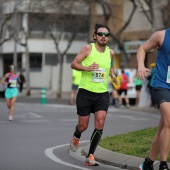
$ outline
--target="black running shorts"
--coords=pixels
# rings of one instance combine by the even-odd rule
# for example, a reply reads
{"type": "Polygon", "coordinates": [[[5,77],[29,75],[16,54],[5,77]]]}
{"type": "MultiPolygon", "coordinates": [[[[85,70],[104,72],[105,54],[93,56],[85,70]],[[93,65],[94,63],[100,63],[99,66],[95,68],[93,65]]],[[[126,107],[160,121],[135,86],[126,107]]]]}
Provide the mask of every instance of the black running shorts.
{"type": "Polygon", "coordinates": [[[150,93],[154,96],[153,97],[158,109],[160,108],[160,104],[164,102],[170,102],[170,90],[162,88],[152,88],[152,93],[150,93]]]}
{"type": "Polygon", "coordinates": [[[142,85],[136,85],[135,87],[136,91],[140,91],[142,87],[142,85]]]}
{"type": "Polygon", "coordinates": [[[120,89],[119,88],[118,93],[120,96],[123,92],[125,96],[126,94],[127,96],[127,89],[120,89]]]}
{"type": "Polygon", "coordinates": [[[77,89],[78,91],[78,85],[72,84],[72,90],[76,91],[77,89]]]}
{"type": "Polygon", "coordinates": [[[80,116],[87,116],[91,114],[89,113],[94,113],[98,111],[102,110],[107,112],[109,106],[109,102],[110,98],[109,97],[109,93],[107,92],[101,93],[97,93],[91,92],[87,90],[83,89],[79,89],[76,100],[77,110],[77,114],[80,116]]]}

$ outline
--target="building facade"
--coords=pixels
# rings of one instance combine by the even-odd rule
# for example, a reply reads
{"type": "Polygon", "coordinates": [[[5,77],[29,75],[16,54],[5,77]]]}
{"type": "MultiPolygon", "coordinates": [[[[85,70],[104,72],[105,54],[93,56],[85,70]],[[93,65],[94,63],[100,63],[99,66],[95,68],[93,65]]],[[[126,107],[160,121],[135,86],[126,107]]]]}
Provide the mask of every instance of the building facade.
{"type": "MultiPolygon", "coordinates": [[[[73,34],[76,28],[76,35],[70,47],[63,57],[62,93],[66,93],[71,91],[72,75],[70,65],[73,59],[82,47],[87,43],[92,42],[94,27],[96,23],[106,23],[111,28],[111,32],[115,34],[121,29],[126,22],[133,8],[132,3],[128,0],[104,0],[107,11],[104,14],[103,6],[99,3],[92,3],[91,1],[84,3],[76,0],[64,1],[50,0],[52,1],[39,1],[37,2],[29,0],[18,0],[14,1],[10,0],[5,0],[2,6],[2,16],[10,16],[10,18],[7,22],[4,30],[4,37],[8,36],[13,33],[14,35],[10,40],[3,43],[0,47],[0,78],[8,71],[8,66],[14,62],[17,67],[17,71],[24,70],[25,75],[28,62],[28,58],[25,44],[27,44],[29,55],[30,71],[29,69],[30,87],[40,89],[41,87],[45,87],[49,90],[56,92],[59,86],[60,68],[60,55],[63,54],[69,43],[69,39],[73,34]],[[56,37],[52,40],[51,34],[56,37]],[[109,10],[112,10],[110,17],[109,15],[109,10]]],[[[153,30],[153,26],[148,21],[142,10],[140,1],[146,10],[149,10],[143,0],[142,0],[136,1],[137,8],[130,22],[123,32],[120,37],[127,55],[129,59],[130,67],[134,69],[137,67],[136,58],[136,53],[138,48],[151,34],[153,30]]],[[[161,18],[161,1],[155,0],[154,7],[155,15],[157,19],[154,26],[156,30],[163,29],[163,24],[161,18]]],[[[117,43],[113,38],[108,45],[115,50],[115,68],[120,68],[123,57],[121,52],[118,47],[117,43]]],[[[147,65],[148,64],[155,61],[155,53],[152,52],[147,55],[153,55],[153,57],[148,57],[147,65]]]]}

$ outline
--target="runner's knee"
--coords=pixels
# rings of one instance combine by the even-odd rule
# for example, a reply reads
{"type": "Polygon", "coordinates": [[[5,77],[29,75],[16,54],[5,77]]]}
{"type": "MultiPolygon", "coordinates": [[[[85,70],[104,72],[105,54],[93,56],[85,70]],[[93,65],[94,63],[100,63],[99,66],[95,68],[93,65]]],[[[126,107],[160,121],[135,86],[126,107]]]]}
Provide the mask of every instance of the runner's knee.
{"type": "Polygon", "coordinates": [[[84,123],[83,124],[79,124],[78,127],[79,131],[82,132],[86,130],[88,126],[88,124],[84,123]]]}

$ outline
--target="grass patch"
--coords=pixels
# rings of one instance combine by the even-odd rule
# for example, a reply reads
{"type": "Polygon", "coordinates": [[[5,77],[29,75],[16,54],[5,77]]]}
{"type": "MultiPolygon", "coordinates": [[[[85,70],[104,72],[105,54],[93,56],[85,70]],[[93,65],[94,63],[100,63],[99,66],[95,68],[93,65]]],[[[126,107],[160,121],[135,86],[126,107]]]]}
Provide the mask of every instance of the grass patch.
{"type": "MultiPolygon", "coordinates": [[[[99,146],[100,146],[108,150],[109,150],[120,153],[130,155],[144,158],[148,156],[151,145],[152,140],[157,130],[157,127],[153,128],[149,128],[132,132],[127,133],[104,138],[100,140],[99,146]]],[[[170,153],[168,157],[168,162],[170,162],[170,153]]],[[[158,159],[159,161],[159,158],[158,159]]]]}

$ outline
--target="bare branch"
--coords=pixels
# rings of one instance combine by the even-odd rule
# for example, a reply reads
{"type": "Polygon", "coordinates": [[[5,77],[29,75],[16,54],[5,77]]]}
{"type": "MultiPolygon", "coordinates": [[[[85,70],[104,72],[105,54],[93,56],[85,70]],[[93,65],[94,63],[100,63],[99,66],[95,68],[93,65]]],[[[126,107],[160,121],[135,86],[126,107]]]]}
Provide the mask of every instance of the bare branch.
{"type": "Polygon", "coordinates": [[[0,46],[7,41],[11,39],[14,35],[14,33],[12,34],[7,38],[3,39],[1,39],[0,44],[0,46]]]}
{"type": "Polygon", "coordinates": [[[129,16],[128,20],[126,21],[124,25],[116,34],[119,38],[120,36],[120,34],[124,31],[131,21],[134,14],[136,10],[137,6],[135,2],[135,0],[128,0],[133,4],[133,8],[130,15],[129,16]]]}
{"type": "Polygon", "coordinates": [[[108,3],[102,0],[96,0],[96,2],[100,4],[103,10],[103,11],[105,18],[106,21],[105,22],[107,23],[111,16],[112,12],[112,11],[108,3]]]}
{"type": "Polygon", "coordinates": [[[76,35],[76,32],[72,33],[71,37],[68,41],[68,45],[64,52],[63,51],[63,55],[65,55],[69,49],[76,35]]]}
{"type": "MultiPolygon", "coordinates": [[[[144,8],[142,2],[139,0],[140,5],[143,12],[146,17],[151,25],[153,24],[151,17],[153,16],[153,12],[150,11],[151,18],[150,16],[149,16],[147,12],[144,8]]],[[[145,0],[145,1],[148,6],[150,10],[151,8],[151,1],[153,0],[147,1],[149,0],[145,0]]]]}
{"type": "Polygon", "coordinates": [[[0,38],[2,38],[3,31],[4,27],[8,21],[12,18],[12,15],[7,15],[6,17],[1,20],[3,20],[1,25],[0,28],[0,38]]]}

